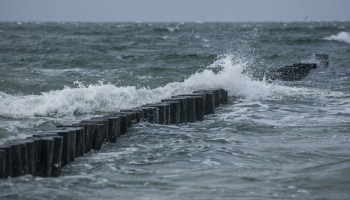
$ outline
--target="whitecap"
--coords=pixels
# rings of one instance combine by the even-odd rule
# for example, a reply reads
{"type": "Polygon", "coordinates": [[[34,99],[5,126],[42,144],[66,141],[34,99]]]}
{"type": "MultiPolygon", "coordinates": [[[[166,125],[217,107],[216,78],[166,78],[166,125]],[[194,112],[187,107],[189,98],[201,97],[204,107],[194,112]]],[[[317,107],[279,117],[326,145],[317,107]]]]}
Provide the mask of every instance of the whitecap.
{"type": "Polygon", "coordinates": [[[348,32],[341,32],[335,35],[331,35],[323,38],[324,40],[335,41],[343,42],[348,43],[350,44],[350,33],[348,32]]]}

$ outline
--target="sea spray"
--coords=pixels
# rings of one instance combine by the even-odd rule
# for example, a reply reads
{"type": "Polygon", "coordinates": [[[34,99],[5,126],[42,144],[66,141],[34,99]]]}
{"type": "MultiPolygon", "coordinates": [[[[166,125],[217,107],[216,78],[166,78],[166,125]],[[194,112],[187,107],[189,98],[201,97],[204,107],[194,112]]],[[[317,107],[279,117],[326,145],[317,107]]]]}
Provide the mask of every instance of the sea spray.
{"type": "Polygon", "coordinates": [[[22,118],[34,116],[67,115],[73,115],[77,113],[112,112],[117,111],[120,109],[129,108],[148,103],[160,101],[163,98],[168,98],[173,95],[188,93],[195,90],[219,87],[228,90],[230,95],[251,99],[257,99],[271,97],[275,94],[297,92],[299,89],[273,84],[269,84],[263,81],[256,81],[251,79],[249,75],[245,74],[244,71],[247,67],[247,63],[239,59],[235,60],[231,54],[228,54],[219,59],[202,71],[194,74],[182,82],[172,82],[162,87],[158,87],[153,89],[147,88],[138,88],[134,86],[119,87],[110,83],[105,84],[101,82],[97,84],[84,85],[80,82],[75,82],[76,88],[66,87],[61,90],[55,90],[48,92],[44,92],[40,95],[9,95],[0,91],[0,100],[2,103],[0,106],[0,115],[17,118],[22,118]],[[214,67],[219,67],[218,73],[213,71],[214,67]]]}
{"type": "Polygon", "coordinates": [[[341,32],[335,35],[328,36],[323,38],[324,40],[335,41],[343,42],[348,43],[350,44],[350,33],[348,32],[341,32]]]}

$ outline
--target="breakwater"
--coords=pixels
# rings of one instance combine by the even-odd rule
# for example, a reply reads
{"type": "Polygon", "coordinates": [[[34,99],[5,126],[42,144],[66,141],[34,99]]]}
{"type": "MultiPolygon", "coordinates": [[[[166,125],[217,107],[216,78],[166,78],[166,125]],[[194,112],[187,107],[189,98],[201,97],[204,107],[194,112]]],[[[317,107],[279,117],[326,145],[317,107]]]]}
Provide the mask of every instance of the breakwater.
{"type": "Polygon", "coordinates": [[[215,108],[228,102],[228,93],[225,89],[219,89],[201,90],[195,91],[191,94],[184,94],[161,100],[161,102],[143,105],[139,107],[128,109],[123,109],[118,112],[99,117],[83,120],[79,123],[58,125],[55,129],[41,131],[25,139],[12,141],[5,145],[0,146],[0,178],[16,177],[28,174],[33,176],[50,177],[56,177],[61,176],[63,167],[76,160],[75,158],[80,157],[92,150],[100,150],[105,142],[115,143],[120,135],[126,134],[129,128],[134,124],[144,122],[159,124],[182,124],[191,123],[204,120],[204,115],[215,114],[215,108]]]}
{"type": "MultiPolygon", "coordinates": [[[[27,174],[30,174],[34,176],[53,177],[61,176],[61,169],[65,166],[92,150],[100,150],[105,142],[115,143],[120,135],[127,133],[127,131],[133,124],[144,122],[167,125],[172,124],[180,124],[191,123],[204,120],[204,115],[215,114],[215,108],[222,104],[228,103],[228,92],[220,88],[207,90],[197,90],[190,94],[183,94],[170,97],[172,98],[163,99],[159,102],[146,104],[139,107],[128,109],[121,109],[119,112],[89,119],[85,119],[78,123],[70,124],[58,125],[55,129],[42,131],[23,140],[11,141],[9,144],[0,146],[0,178],[16,177],[27,174]]],[[[268,80],[296,81],[300,80],[307,75],[313,70],[320,66],[327,67],[329,63],[327,54],[316,54],[316,61],[319,63],[296,63],[291,66],[287,66],[269,71],[263,77],[268,80]]]]}

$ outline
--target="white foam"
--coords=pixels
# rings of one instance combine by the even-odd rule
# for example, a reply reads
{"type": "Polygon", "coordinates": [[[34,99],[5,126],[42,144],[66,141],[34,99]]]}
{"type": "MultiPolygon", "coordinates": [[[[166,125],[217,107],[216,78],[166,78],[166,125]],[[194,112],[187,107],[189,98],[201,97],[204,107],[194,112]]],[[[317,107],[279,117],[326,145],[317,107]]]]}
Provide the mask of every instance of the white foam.
{"type": "Polygon", "coordinates": [[[332,35],[327,37],[322,38],[325,40],[334,41],[338,41],[348,43],[350,44],[350,33],[348,32],[341,32],[336,35],[332,35]]]}
{"type": "Polygon", "coordinates": [[[166,27],[166,29],[170,32],[174,32],[180,30],[179,26],[174,26],[176,27],[166,27]]]}
{"type": "Polygon", "coordinates": [[[144,88],[137,88],[134,86],[121,87],[111,84],[105,84],[101,83],[93,85],[84,85],[78,82],[76,83],[76,87],[71,88],[67,87],[61,90],[55,90],[48,92],[44,92],[40,95],[9,95],[0,91],[0,115],[18,118],[38,116],[53,116],[73,115],[77,113],[112,112],[120,109],[136,107],[146,103],[155,102],[159,101],[164,98],[168,98],[173,95],[189,93],[197,89],[223,88],[229,91],[229,95],[240,96],[250,99],[270,98],[282,94],[287,94],[300,93],[303,89],[294,88],[266,83],[262,81],[254,81],[247,75],[242,72],[247,67],[247,63],[245,63],[240,60],[235,60],[232,55],[226,55],[202,71],[194,74],[182,82],[172,82],[163,87],[159,87],[154,89],[144,88]],[[214,73],[212,69],[218,67],[223,69],[218,73],[214,73]]]}

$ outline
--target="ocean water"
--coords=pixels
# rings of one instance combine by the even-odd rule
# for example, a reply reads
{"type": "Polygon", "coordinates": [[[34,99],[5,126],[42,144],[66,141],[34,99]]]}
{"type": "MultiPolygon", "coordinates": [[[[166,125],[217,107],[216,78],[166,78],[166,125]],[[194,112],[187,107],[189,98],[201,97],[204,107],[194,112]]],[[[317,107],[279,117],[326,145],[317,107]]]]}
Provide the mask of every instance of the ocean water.
{"type": "Polygon", "coordinates": [[[228,104],[219,108],[215,114],[206,116],[204,121],[191,124],[166,126],[143,123],[134,126],[114,144],[105,144],[102,150],[90,153],[64,168],[63,176],[58,178],[23,177],[0,180],[0,199],[248,199],[350,199],[350,22],[269,23],[46,23],[0,22],[0,144],[19,138],[24,138],[38,131],[96,116],[126,108],[130,108],[165,98],[199,89],[218,87],[228,90],[230,98],[228,104]],[[314,62],[315,53],[327,53],[330,57],[330,66],[316,69],[301,81],[291,82],[276,81],[272,82],[258,80],[257,76],[267,70],[305,61],[314,62]]]}

